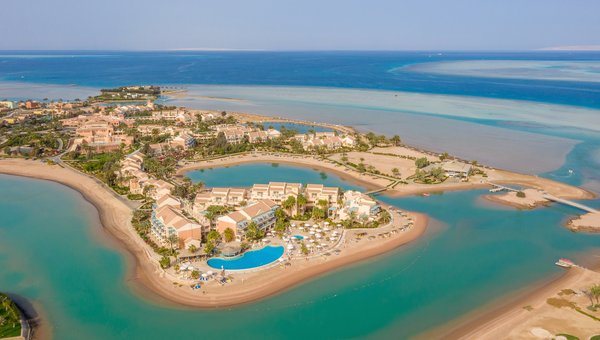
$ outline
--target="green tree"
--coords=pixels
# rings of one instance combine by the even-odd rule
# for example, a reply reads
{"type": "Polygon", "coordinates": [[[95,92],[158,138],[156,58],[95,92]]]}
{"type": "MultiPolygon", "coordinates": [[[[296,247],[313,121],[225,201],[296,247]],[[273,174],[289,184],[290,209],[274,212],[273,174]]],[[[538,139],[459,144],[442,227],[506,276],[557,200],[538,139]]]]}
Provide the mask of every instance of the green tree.
{"type": "Polygon", "coordinates": [[[421,169],[429,165],[429,161],[424,157],[423,157],[415,160],[415,164],[417,167],[417,168],[421,169]]]}
{"type": "Polygon", "coordinates": [[[305,243],[303,241],[300,246],[302,254],[305,255],[305,256],[309,254],[309,250],[305,243]]]}
{"type": "Polygon", "coordinates": [[[168,236],[168,241],[170,245],[170,248],[172,253],[174,252],[174,248],[173,246],[174,244],[178,244],[179,239],[177,235],[176,234],[172,234],[168,236]]]}
{"type": "Polygon", "coordinates": [[[194,244],[191,244],[188,248],[189,252],[191,253],[195,253],[199,250],[198,249],[194,244]]]}
{"type": "Polygon", "coordinates": [[[390,171],[392,171],[393,176],[398,177],[400,177],[400,173],[398,168],[394,168],[390,171]]]}
{"type": "Polygon", "coordinates": [[[526,196],[526,194],[522,191],[518,191],[516,194],[517,197],[521,198],[525,198],[526,196]]]}
{"type": "Polygon", "coordinates": [[[166,269],[170,267],[171,261],[169,257],[163,255],[163,256],[159,262],[161,267],[161,268],[166,269]]]}
{"type": "Polygon", "coordinates": [[[274,229],[276,233],[280,236],[283,235],[288,228],[289,226],[289,222],[284,219],[278,219],[275,224],[274,229]]]}
{"type": "Polygon", "coordinates": [[[312,209],[312,213],[311,215],[313,219],[318,221],[324,219],[325,217],[325,211],[322,209],[315,207],[312,209]]]}
{"type": "Polygon", "coordinates": [[[399,135],[394,135],[390,140],[393,144],[397,146],[401,144],[401,139],[399,135]]]}
{"type": "Polygon", "coordinates": [[[204,252],[209,255],[211,255],[215,249],[215,246],[213,242],[209,240],[210,241],[207,241],[204,247],[204,252]]]}
{"type": "Polygon", "coordinates": [[[596,301],[596,304],[600,304],[600,300],[599,302],[600,296],[600,284],[598,284],[591,287],[590,290],[596,301]]]}
{"type": "Polygon", "coordinates": [[[200,274],[198,270],[193,270],[191,273],[192,280],[193,279],[199,279],[200,275],[200,274]]]}
{"type": "Polygon", "coordinates": [[[282,207],[287,211],[290,216],[291,214],[291,210],[296,204],[296,198],[293,196],[289,196],[286,200],[282,202],[282,207]]]}
{"type": "Polygon", "coordinates": [[[219,232],[215,230],[211,230],[207,235],[207,242],[211,242],[215,244],[217,244],[220,242],[221,238],[221,236],[219,232]]]}
{"type": "Polygon", "coordinates": [[[253,221],[251,222],[250,222],[246,228],[246,230],[245,235],[248,240],[252,241],[256,241],[262,239],[264,236],[264,231],[259,228],[257,224],[253,221]]]}
{"type": "Polygon", "coordinates": [[[306,206],[307,202],[307,200],[305,196],[301,194],[299,194],[296,201],[297,203],[297,209],[303,211],[306,206]]]}
{"type": "Polygon", "coordinates": [[[235,236],[234,230],[230,228],[226,228],[223,233],[224,238],[226,242],[230,242],[234,240],[235,236]]]}

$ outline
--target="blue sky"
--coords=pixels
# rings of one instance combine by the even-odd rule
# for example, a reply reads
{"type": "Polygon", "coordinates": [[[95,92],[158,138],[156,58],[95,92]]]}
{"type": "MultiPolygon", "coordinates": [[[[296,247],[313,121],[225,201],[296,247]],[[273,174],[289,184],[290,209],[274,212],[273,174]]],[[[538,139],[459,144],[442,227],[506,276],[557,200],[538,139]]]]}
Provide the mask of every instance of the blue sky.
{"type": "Polygon", "coordinates": [[[3,15],[0,20],[0,49],[124,49],[128,50],[198,48],[290,50],[523,50],[568,45],[600,45],[600,1],[594,0],[322,0],[210,0],[101,0],[1,0],[3,15]]]}

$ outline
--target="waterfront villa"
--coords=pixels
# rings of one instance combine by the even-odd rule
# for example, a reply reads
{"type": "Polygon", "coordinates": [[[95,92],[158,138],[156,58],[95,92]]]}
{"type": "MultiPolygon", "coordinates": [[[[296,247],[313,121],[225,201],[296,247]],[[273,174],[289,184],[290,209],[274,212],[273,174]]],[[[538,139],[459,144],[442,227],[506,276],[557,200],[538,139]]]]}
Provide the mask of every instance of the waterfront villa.
{"type": "Polygon", "coordinates": [[[196,195],[194,202],[194,208],[193,206],[194,213],[198,214],[206,210],[210,206],[214,205],[229,206],[240,206],[244,202],[245,202],[248,196],[248,192],[246,189],[238,188],[213,188],[209,191],[202,192],[196,195]]]}
{"type": "Polygon", "coordinates": [[[443,163],[442,163],[441,167],[445,172],[447,176],[452,177],[468,177],[472,169],[472,165],[463,162],[453,161],[448,161],[443,163]]]}
{"type": "Polygon", "coordinates": [[[340,195],[340,188],[336,187],[326,187],[321,184],[306,184],[305,194],[306,198],[309,205],[317,205],[320,200],[326,200],[329,206],[336,206],[338,202],[340,195]]]}
{"type": "Polygon", "coordinates": [[[347,190],[343,195],[343,204],[338,211],[337,215],[340,220],[345,220],[349,218],[351,214],[360,219],[372,217],[378,214],[381,210],[381,208],[374,199],[369,196],[357,191],[347,190]]]}
{"type": "Polygon", "coordinates": [[[151,230],[152,234],[159,244],[165,246],[169,244],[170,237],[176,236],[178,240],[177,247],[183,247],[195,240],[199,244],[202,238],[203,229],[201,225],[192,221],[183,215],[183,213],[175,207],[165,203],[163,206],[155,206],[152,212],[151,219],[151,230]]]}
{"type": "Polygon", "coordinates": [[[337,149],[343,147],[351,147],[355,146],[356,142],[353,137],[348,135],[342,136],[337,135],[335,132],[321,132],[317,133],[298,134],[293,138],[297,140],[302,143],[303,148],[306,150],[318,148],[320,147],[332,150],[337,149]]]}
{"type": "Polygon", "coordinates": [[[252,205],[218,218],[216,229],[222,234],[228,228],[233,229],[236,239],[241,240],[249,223],[254,222],[260,229],[267,230],[271,228],[275,223],[275,210],[279,207],[274,201],[267,199],[263,199],[252,205]]]}
{"type": "Polygon", "coordinates": [[[299,183],[273,182],[268,183],[270,184],[254,184],[251,190],[250,198],[254,200],[265,199],[269,199],[279,203],[286,200],[289,196],[297,197],[302,191],[302,185],[299,183]]]}

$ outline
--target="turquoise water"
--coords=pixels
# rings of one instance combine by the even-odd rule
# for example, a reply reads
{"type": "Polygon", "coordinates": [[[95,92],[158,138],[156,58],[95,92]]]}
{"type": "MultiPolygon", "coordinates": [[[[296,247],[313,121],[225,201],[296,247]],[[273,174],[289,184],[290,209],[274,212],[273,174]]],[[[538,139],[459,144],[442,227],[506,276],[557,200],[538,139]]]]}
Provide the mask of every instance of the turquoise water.
{"type": "Polygon", "coordinates": [[[332,129],[320,126],[308,125],[294,123],[272,122],[263,122],[264,127],[267,128],[271,126],[276,129],[280,130],[282,126],[289,130],[295,130],[299,133],[307,133],[312,130],[316,132],[329,132],[333,131],[332,129]]]}
{"type": "Polygon", "coordinates": [[[385,256],[343,269],[311,281],[284,293],[254,304],[230,309],[205,311],[162,307],[139,297],[135,292],[135,283],[127,275],[128,265],[114,244],[106,239],[92,208],[76,192],[53,183],[0,175],[0,265],[0,286],[2,290],[21,295],[41,307],[53,329],[55,339],[161,339],[167,337],[187,339],[197,338],[199,329],[204,334],[218,334],[225,338],[346,338],[350,337],[397,338],[411,336],[440,325],[527,284],[559,274],[561,270],[552,264],[560,256],[580,261],[600,244],[600,235],[575,234],[560,226],[561,222],[576,211],[560,206],[531,211],[519,211],[491,206],[477,198],[487,191],[447,193],[443,195],[397,199],[380,197],[385,201],[405,209],[426,212],[442,224],[435,223],[422,239],[385,256]],[[346,322],[357,318],[357,311],[369,311],[360,315],[360,322],[346,322]]]}
{"type": "MultiPolygon", "coordinates": [[[[44,312],[56,339],[162,339],[167,337],[188,339],[217,334],[225,338],[406,338],[441,325],[527,285],[556,276],[561,272],[552,262],[563,256],[585,264],[598,260],[600,235],[571,233],[560,225],[579,211],[557,205],[533,211],[519,211],[493,206],[477,198],[484,192],[459,192],[399,199],[381,197],[385,202],[410,210],[425,212],[436,220],[423,239],[382,257],[326,275],[277,296],[246,306],[222,310],[193,310],[160,306],[140,297],[125,256],[104,233],[91,206],[72,190],[52,183],[0,175],[0,290],[23,296],[44,312]]],[[[278,116],[353,125],[364,131],[400,135],[407,143],[579,185],[600,193],[600,112],[577,113],[579,109],[600,109],[600,84],[588,82],[490,78],[411,72],[405,65],[458,60],[600,60],[599,53],[485,53],[375,52],[203,53],[124,52],[104,53],[25,52],[26,57],[2,56],[14,52],[0,52],[0,98],[86,98],[101,87],[148,83],[183,85],[193,94],[240,98],[239,102],[183,100],[181,104],[215,109],[260,112],[278,116]],[[404,101],[381,89],[451,96],[449,103],[427,95],[419,101],[404,101]],[[514,99],[565,105],[555,117],[545,115],[551,107],[534,107],[514,99]],[[493,98],[508,100],[485,110],[472,103],[473,98],[493,98]],[[254,85],[247,87],[203,87],[196,84],[254,85]]],[[[191,172],[189,176],[210,186],[245,186],[269,180],[316,183],[356,189],[335,175],[295,167],[254,164],[224,169],[191,172]]],[[[600,208],[600,199],[585,203],[600,208]]]]}
{"type": "Polygon", "coordinates": [[[249,251],[238,257],[231,259],[212,258],[207,262],[209,266],[216,269],[237,270],[250,269],[260,267],[272,263],[281,257],[284,252],[284,246],[267,246],[258,250],[249,251]]]}
{"type": "Polygon", "coordinates": [[[270,164],[257,163],[239,165],[222,168],[213,168],[189,171],[185,174],[194,182],[201,181],[208,187],[250,187],[256,183],[283,182],[292,182],[306,184],[322,184],[328,186],[340,187],[349,190],[362,190],[362,187],[345,182],[337,175],[319,170],[299,167],[283,164],[272,163],[270,164]]]}

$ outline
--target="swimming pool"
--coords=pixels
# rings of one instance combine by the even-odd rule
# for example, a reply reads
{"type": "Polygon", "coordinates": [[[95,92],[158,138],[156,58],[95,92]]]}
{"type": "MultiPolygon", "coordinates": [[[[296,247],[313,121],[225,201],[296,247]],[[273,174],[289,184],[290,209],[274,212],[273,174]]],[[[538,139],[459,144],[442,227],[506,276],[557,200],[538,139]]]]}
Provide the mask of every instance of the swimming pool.
{"type": "Polygon", "coordinates": [[[301,235],[293,235],[292,237],[297,240],[303,240],[305,237],[301,235]]]}
{"type": "Polygon", "coordinates": [[[210,267],[217,269],[236,270],[251,269],[269,264],[280,258],[284,252],[284,246],[267,246],[258,250],[250,251],[238,257],[230,259],[214,258],[208,260],[207,263],[210,267]]]}

